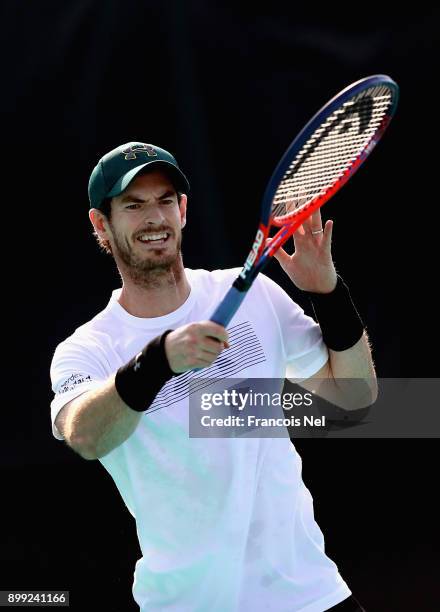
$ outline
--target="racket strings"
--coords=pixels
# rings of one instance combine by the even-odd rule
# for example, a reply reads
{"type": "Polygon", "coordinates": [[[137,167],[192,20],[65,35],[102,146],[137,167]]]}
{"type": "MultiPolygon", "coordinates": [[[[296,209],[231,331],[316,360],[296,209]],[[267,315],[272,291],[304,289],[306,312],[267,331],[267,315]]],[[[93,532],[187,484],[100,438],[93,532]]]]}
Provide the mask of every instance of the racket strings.
{"type": "Polygon", "coordinates": [[[367,89],[351,98],[329,116],[312,134],[291,163],[275,194],[272,207],[272,217],[285,217],[295,214],[306,205],[327,192],[347,171],[360,156],[382,125],[388,110],[393,101],[393,91],[387,87],[382,85],[367,89]]]}
{"type": "MultiPolygon", "coordinates": [[[[355,159],[366,145],[379,127],[382,119],[385,113],[379,109],[375,121],[370,122],[370,129],[359,135],[345,134],[341,137],[340,133],[335,135],[329,134],[310,152],[302,150],[298,157],[303,159],[308,152],[307,164],[295,176],[284,179],[291,185],[302,182],[302,187],[305,179],[312,169],[316,169],[321,170],[321,177],[315,172],[315,178],[322,180],[326,174],[324,171],[331,171],[331,168],[339,166],[345,167],[347,163],[355,159]]],[[[298,164],[298,160],[296,160],[290,173],[298,164]]],[[[360,119],[362,119],[362,113],[360,113],[360,119]]],[[[316,136],[313,140],[317,140],[316,136]]]]}
{"type": "Polygon", "coordinates": [[[348,139],[346,132],[341,139],[341,133],[334,134],[335,130],[330,129],[328,134],[322,139],[322,135],[333,123],[336,128],[340,125],[337,119],[349,106],[353,106],[355,102],[351,102],[330,117],[312,136],[291,165],[294,169],[302,158],[308,153],[307,163],[296,174],[292,174],[282,182],[275,198],[276,209],[274,215],[285,214],[292,211],[286,209],[286,201],[298,208],[298,204],[303,205],[306,201],[314,198],[331,187],[346,170],[356,159],[371,139],[379,126],[382,118],[388,105],[376,106],[376,121],[369,121],[368,113],[360,111],[358,115],[358,124],[364,120],[370,122],[370,129],[359,135],[353,136],[356,132],[351,130],[348,139]],[[319,145],[310,150],[317,140],[319,145]],[[298,201],[293,201],[297,195],[298,201]]]}

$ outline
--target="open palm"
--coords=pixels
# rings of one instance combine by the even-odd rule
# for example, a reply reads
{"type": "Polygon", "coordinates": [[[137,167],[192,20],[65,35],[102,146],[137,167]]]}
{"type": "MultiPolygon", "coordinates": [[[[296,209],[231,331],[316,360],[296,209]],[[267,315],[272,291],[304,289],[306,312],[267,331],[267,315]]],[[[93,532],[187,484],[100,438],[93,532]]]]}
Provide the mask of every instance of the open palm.
{"type": "Polygon", "coordinates": [[[329,293],[336,287],[337,276],[331,253],[331,244],[333,225],[333,221],[328,220],[323,230],[320,208],[304,222],[293,235],[294,251],[291,256],[282,248],[278,249],[274,256],[295,285],[301,290],[318,293],[329,293]]]}

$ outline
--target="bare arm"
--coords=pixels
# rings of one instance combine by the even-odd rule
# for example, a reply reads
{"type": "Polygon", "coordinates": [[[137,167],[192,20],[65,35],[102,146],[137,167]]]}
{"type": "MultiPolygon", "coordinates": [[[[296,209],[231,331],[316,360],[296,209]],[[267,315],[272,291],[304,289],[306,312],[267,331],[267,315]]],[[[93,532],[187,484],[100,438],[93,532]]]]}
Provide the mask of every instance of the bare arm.
{"type": "Polygon", "coordinates": [[[64,406],[55,420],[55,424],[64,437],[68,445],[86,459],[97,459],[107,454],[126,440],[135,430],[143,413],[134,411],[123,402],[116,390],[113,375],[99,388],[83,394],[64,406]]]}
{"type": "MultiPolygon", "coordinates": [[[[348,349],[335,351],[329,348],[329,361],[315,375],[299,384],[303,387],[314,392],[325,399],[347,410],[363,408],[373,404],[377,397],[377,382],[368,338],[365,330],[359,340],[348,349]],[[319,384],[320,379],[324,379],[323,383],[319,384]]],[[[337,285],[337,276],[331,254],[331,245],[333,222],[328,220],[323,229],[321,215],[318,209],[294,234],[295,251],[291,256],[281,248],[275,255],[283,269],[295,285],[301,290],[318,294],[328,294],[333,292],[337,285]]],[[[342,328],[344,324],[343,317],[339,322],[342,328]]]]}
{"type": "Polygon", "coordinates": [[[317,395],[346,410],[354,410],[367,407],[376,401],[378,392],[377,381],[368,338],[365,331],[363,335],[355,345],[344,351],[334,351],[329,348],[329,361],[314,375],[299,384],[304,388],[315,391],[317,395]]]}
{"type": "MultiPolygon", "coordinates": [[[[64,437],[68,445],[86,459],[96,459],[104,456],[121,444],[134,432],[143,414],[131,408],[121,399],[115,386],[115,375],[112,375],[101,387],[85,393],[65,405],[57,416],[55,424],[64,437]]],[[[208,321],[186,325],[168,334],[165,343],[165,352],[172,372],[179,373],[194,368],[206,367],[214,361],[223,348],[228,346],[226,329],[212,322],[208,321]]],[[[148,385],[147,377],[144,384],[148,385]]]]}

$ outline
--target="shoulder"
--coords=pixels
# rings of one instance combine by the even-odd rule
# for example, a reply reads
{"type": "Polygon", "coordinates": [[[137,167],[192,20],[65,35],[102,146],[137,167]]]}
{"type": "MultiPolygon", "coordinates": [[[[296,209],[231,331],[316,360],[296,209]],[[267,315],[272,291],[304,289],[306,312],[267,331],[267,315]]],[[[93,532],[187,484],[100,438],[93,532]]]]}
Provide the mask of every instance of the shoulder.
{"type": "Polygon", "coordinates": [[[54,351],[52,362],[52,368],[59,362],[67,359],[84,358],[85,356],[92,361],[98,361],[101,350],[105,345],[108,338],[110,325],[109,320],[110,314],[106,308],[90,320],[80,325],[68,336],[57,345],[54,351]]]}
{"type": "MultiPolygon", "coordinates": [[[[260,299],[262,295],[266,301],[270,303],[271,307],[278,317],[284,321],[288,319],[296,318],[300,318],[304,316],[304,310],[300,304],[286,290],[273,280],[264,274],[260,274],[255,283],[260,294],[260,299]]],[[[292,292],[299,291],[294,288],[293,287],[292,292]]],[[[252,291],[253,287],[249,290],[252,291]]]]}
{"type": "Polygon", "coordinates": [[[255,285],[255,289],[260,291],[268,298],[272,301],[275,300],[281,300],[290,302],[294,304],[293,300],[285,290],[277,283],[269,277],[262,273],[257,277],[251,291],[255,285]]]}

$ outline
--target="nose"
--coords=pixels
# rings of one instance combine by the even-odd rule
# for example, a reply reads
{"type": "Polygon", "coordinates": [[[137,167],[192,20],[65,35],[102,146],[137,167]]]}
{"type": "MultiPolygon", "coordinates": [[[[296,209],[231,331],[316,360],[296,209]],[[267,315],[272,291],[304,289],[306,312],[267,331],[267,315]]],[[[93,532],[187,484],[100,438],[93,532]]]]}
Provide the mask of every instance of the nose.
{"type": "Polygon", "coordinates": [[[144,218],[144,222],[152,224],[160,224],[164,223],[165,219],[162,208],[159,204],[152,204],[146,207],[144,218]]]}

